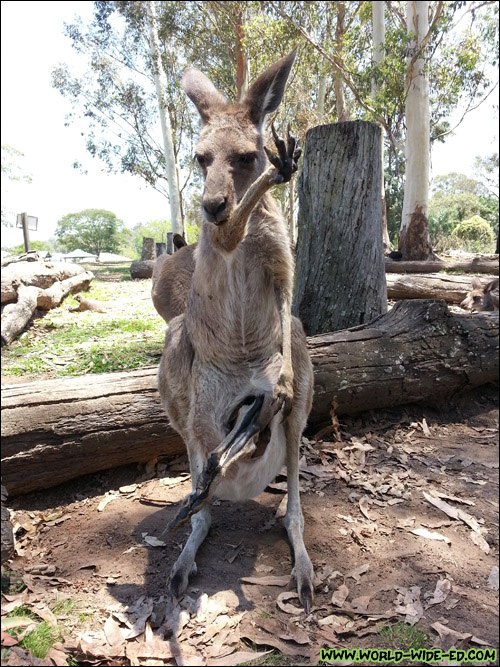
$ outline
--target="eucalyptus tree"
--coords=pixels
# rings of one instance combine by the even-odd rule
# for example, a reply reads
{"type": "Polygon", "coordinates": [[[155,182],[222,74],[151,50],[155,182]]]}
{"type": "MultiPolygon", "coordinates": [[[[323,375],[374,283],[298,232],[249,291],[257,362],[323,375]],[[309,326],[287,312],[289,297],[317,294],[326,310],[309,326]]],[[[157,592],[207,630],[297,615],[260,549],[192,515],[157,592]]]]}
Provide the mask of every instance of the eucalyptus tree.
{"type": "MultiPolygon", "coordinates": [[[[295,2],[276,2],[264,2],[270,11],[294,28],[297,39],[304,43],[304,50],[313,50],[319,62],[329,64],[324,120],[331,122],[339,120],[338,101],[333,83],[339,72],[343,83],[343,93],[351,118],[362,118],[380,123],[384,129],[386,144],[386,190],[389,212],[389,225],[393,235],[398,232],[401,221],[402,196],[405,180],[406,109],[409,74],[414,68],[417,52],[408,59],[413,33],[407,24],[405,2],[368,3],[364,2],[346,2],[341,47],[333,32],[344,10],[343,3],[295,2]],[[378,61],[369,57],[378,37],[372,33],[372,4],[385,4],[385,33],[383,43],[383,57],[378,61]],[[330,40],[324,38],[325,14],[328,18],[330,40]]],[[[424,44],[424,70],[428,79],[430,112],[429,141],[444,141],[454,128],[450,127],[450,117],[457,107],[463,107],[465,116],[487,97],[496,85],[491,66],[497,64],[498,40],[498,4],[493,2],[429,2],[429,29],[422,39],[424,44]]],[[[316,93],[314,75],[311,69],[310,99],[312,106],[316,93]]]]}
{"type": "Polygon", "coordinates": [[[101,160],[108,171],[131,173],[140,177],[170,200],[172,224],[176,232],[182,233],[182,219],[178,212],[188,177],[180,184],[179,176],[183,168],[190,172],[190,160],[182,161],[183,145],[192,143],[195,130],[185,100],[179,89],[179,82],[184,64],[173,40],[181,24],[185,2],[157,3],[163,28],[159,39],[155,16],[147,8],[146,2],[101,2],[94,2],[94,14],[88,25],[80,18],[65,26],[65,31],[75,49],[82,57],[81,72],[71,71],[67,64],[60,64],[52,70],[52,85],[72,102],[72,111],[68,114],[67,124],[79,117],[87,120],[86,147],[91,155],[101,160]],[[158,127],[158,111],[163,115],[163,137],[158,127]]]}

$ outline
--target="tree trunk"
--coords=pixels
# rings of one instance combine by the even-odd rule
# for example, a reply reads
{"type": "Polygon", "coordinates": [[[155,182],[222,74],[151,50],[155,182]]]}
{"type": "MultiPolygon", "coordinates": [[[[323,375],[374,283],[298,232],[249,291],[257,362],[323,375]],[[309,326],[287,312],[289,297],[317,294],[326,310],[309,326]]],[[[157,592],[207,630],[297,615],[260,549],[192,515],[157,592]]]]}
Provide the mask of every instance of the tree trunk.
{"type": "MultiPolygon", "coordinates": [[[[384,47],[385,35],[384,10],[385,2],[372,2],[373,47],[372,52],[373,65],[379,65],[383,60],[385,56],[385,51],[384,47]]],[[[382,136],[380,157],[381,159],[381,198],[382,214],[383,246],[386,253],[390,251],[390,240],[388,231],[387,216],[387,210],[385,194],[384,171],[384,131],[382,127],[382,136]]],[[[374,101],[378,94],[380,88],[376,76],[372,76],[372,97],[374,101]]]]}
{"type": "Polygon", "coordinates": [[[430,147],[429,88],[425,68],[425,59],[423,51],[423,41],[429,29],[428,22],[428,1],[407,1],[407,31],[411,39],[409,49],[407,80],[407,93],[405,106],[406,128],[406,166],[403,211],[397,249],[402,252],[404,260],[424,260],[435,257],[430,244],[428,216],[430,147]]]}
{"type": "Polygon", "coordinates": [[[381,168],[380,159],[381,132],[378,125],[363,120],[316,127],[307,132],[302,173],[299,184],[298,240],[296,258],[296,283],[293,312],[302,320],[307,336],[360,325],[387,311],[384,259],[382,241],[382,215],[380,201],[381,168]]]}
{"type": "Polygon", "coordinates": [[[237,83],[237,100],[241,100],[248,89],[249,83],[249,62],[243,45],[244,35],[244,26],[247,19],[248,10],[244,3],[242,3],[240,12],[235,26],[236,40],[236,61],[237,83]]]}
{"type": "MultiPolygon", "coordinates": [[[[472,276],[447,275],[438,273],[421,275],[417,274],[386,274],[388,299],[442,299],[449,303],[460,304],[472,289],[472,276]]],[[[494,277],[490,276],[482,276],[478,279],[483,285],[487,285],[494,277]]]]}
{"type": "MultiPolygon", "coordinates": [[[[333,78],[335,98],[338,122],[346,122],[350,120],[350,116],[349,111],[346,105],[344,91],[341,68],[337,66],[334,70],[333,78]]],[[[337,17],[335,35],[335,59],[340,61],[343,50],[343,43],[345,28],[344,24],[345,14],[345,2],[336,2],[337,17]]]]}
{"type": "Polygon", "coordinates": [[[449,271],[459,271],[467,273],[484,273],[492,275],[499,275],[499,267],[498,260],[492,260],[480,257],[476,257],[469,261],[394,261],[390,259],[386,259],[385,267],[386,273],[436,273],[442,270],[449,271]]]}
{"type": "Polygon", "coordinates": [[[146,12],[150,36],[150,49],[153,66],[153,75],[155,81],[159,113],[163,139],[165,163],[168,183],[172,231],[185,237],[185,231],[181,214],[179,186],[176,167],[176,159],[165,90],[162,79],[166,78],[161,59],[156,14],[154,2],[148,1],[146,5],[146,12]]]}
{"type": "MultiPolygon", "coordinates": [[[[335,397],[337,414],[352,414],[370,409],[385,408],[407,403],[443,404],[461,392],[498,379],[498,313],[451,314],[443,301],[407,301],[398,303],[390,312],[363,326],[310,338],[308,342],[314,369],[315,393],[310,422],[316,426],[328,421],[332,401],[335,397]]],[[[171,428],[160,404],[157,388],[157,369],[142,369],[134,371],[52,380],[2,387],[2,480],[11,495],[49,487],[81,475],[127,463],[152,459],[158,456],[174,456],[185,450],[182,441],[171,428]]]]}

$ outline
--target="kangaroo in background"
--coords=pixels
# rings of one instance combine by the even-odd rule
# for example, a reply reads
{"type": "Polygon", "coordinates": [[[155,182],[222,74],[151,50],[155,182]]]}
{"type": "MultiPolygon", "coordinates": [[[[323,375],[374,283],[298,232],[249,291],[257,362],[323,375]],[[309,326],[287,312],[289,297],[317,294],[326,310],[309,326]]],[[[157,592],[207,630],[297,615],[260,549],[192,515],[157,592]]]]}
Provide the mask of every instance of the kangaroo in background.
{"type": "MultiPolygon", "coordinates": [[[[204,494],[230,500],[250,499],[261,493],[286,461],[288,480],[288,501],[285,524],[293,551],[294,567],[292,572],[303,607],[309,612],[313,597],[313,567],[303,541],[304,522],[300,504],[298,468],[300,439],[312,404],[313,376],[305,335],[300,321],[292,316],[293,263],[286,225],[269,191],[274,185],[290,179],[300,153],[289,133],[287,144],[273,131],[278,157],[263,146],[262,128],[264,117],[278,108],[295,56],[295,49],[260,75],[240,102],[231,105],[202,72],[192,68],[186,71],[181,84],[200,114],[203,124],[195,155],[204,176],[201,235],[194,253],[195,265],[185,312],[170,320],[158,374],[160,397],[171,422],[187,444],[194,502],[200,497],[207,471],[216,474],[210,489],[204,494]],[[216,452],[222,453],[215,468],[210,466],[216,452]]],[[[195,556],[211,525],[208,505],[199,503],[191,519],[192,531],[170,574],[170,593],[178,598],[186,589],[189,575],[196,571],[195,556]]]]}
{"type": "Polygon", "coordinates": [[[184,313],[186,309],[188,296],[195,265],[194,260],[194,251],[197,244],[187,245],[181,235],[175,234],[172,241],[177,250],[173,255],[163,254],[156,258],[153,269],[151,295],[154,306],[160,316],[168,323],[175,317],[184,313]]]}
{"type": "Polygon", "coordinates": [[[499,278],[495,279],[483,286],[478,277],[472,277],[472,289],[464,300],[460,304],[462,308],[475,312],[490,311],[499,311],[499,278]]]}

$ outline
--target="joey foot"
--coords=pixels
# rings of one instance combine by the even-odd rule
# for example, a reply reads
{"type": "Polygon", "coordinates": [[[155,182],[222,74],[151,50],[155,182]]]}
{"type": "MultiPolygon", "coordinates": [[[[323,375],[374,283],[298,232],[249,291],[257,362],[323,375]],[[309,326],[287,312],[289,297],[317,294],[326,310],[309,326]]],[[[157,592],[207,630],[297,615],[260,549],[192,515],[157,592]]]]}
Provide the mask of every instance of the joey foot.
{"type": "Polygon", "coordinates": [[[297,171],[298,167],[297,163],[302,151],[296,138],[290,134],[290,125],[288,125],[287,132],[287,138],[286,145],[284,140],[279,137],[272,123],[271,128],[275,145],[279,155],[274,155],[266,146],[264,149],[269,160],[278,172],[271,182],[278,184],[290,181],[293,173],[297,171]]]}
{"type": "Polygon", "coordinates": [[[274,404],[276,413],[277,411],[282,410],[284,420],[289,415],[292,409],[293,391],[293,374],[284,371],[280,376],[274,390],[274,404]]]}

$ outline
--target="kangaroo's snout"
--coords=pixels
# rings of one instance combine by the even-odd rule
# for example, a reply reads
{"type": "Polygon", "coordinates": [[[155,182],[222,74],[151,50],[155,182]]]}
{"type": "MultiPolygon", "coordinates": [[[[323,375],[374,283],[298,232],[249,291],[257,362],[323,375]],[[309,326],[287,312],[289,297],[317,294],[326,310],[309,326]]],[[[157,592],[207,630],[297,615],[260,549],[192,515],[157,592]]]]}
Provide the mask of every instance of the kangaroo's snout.
{"type": "Polygon", "coordinates": [[[207,221],[215,223],[217,225],[226,221],[228,217],[228,210],[227,205],[228,199],[221,194],[211,197],[203,197],[203,208],[207,221]]]}

